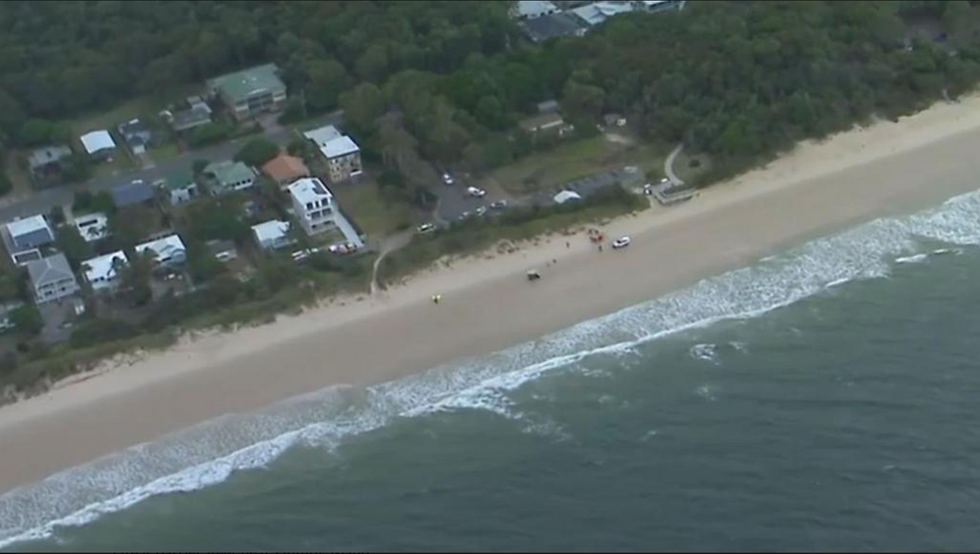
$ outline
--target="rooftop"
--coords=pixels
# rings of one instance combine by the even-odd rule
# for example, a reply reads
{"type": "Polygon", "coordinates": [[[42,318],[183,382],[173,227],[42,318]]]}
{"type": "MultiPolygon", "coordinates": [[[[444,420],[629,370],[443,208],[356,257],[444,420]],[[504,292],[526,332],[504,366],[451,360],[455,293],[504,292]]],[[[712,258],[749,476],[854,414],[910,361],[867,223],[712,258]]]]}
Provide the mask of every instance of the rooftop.
{"type": "Polygon", "coordinates": [[[144,134],[149,134],[151,129],[139,119],[133,119],[125,123],[121,124],[118,128],[121,134],[128,138],[131,136],[136,136],[144,134]]]}
{"type": "Polygon", "coordinates": [[[72,155],[72,150],[66,145],[55,145],[41,148],[34,150],[28,159],[30,168],[37,168],[49,164],[57,162],[72,155]]]}
{"type": "Polygon", "coordinates": [[[209,164],[204,171],[211,174],[222,185],[227,185],[254,178],[255,174],[251,168],[242,162],[226,161],[209,164]]]}
{"type": "Polygon", "coordinates": [[[88,154],[93,154],[105,149],[111,149],[117,147],[107,130],[98,130],[85,134],[80,137],[83,146],[88,154]]]}
{"type": "Polygon", "coordinates": [[[330,141],[342,136],[335,126],[329,125],[306,132],[304,136],[308,139],[316,143],[318,147],[322,148],[330,141]]]}
{"type": "Polygon", "coordinates": [[[91,242],[103,239],[109,235],[108,224],[108,217],[102,213],[94,213],[75,217],[75,224],[80,234],[87,242],[91,242]]]}
{"type": "Polygon", "coordinates": [[[26,235],[43,229],[51,233],[51,229],[43,215],[36,215],[7,223],[7,227],[8,231],[12,237],[16,237],[26,235]]]}
{"type": "Polygon", "coordinates": [[[31,281],[36,288],[68,278],[74,279],[74,275],[68,262],[64,254],[59,253],[47,258],[29,262],[27,266],[31,281]]]}
{"type": "Polygon", "coordinates": [[[169,190],[180,190],[192,186],[196,184],[195,177],[192,170],[188,168],[184,168],[173,172],[166,177],[164,181],[164,186],[169,190]]]}
{"type": "Polygon", "coordinates": [[[579,19],[567,13],[558,13],[554,14],[550,14],[524,21],[522,25],[530,39],[534,42],[542,42],[556,38],[567,36],[580,35],[583,31],[583,26],[579,19]]]}
{"type": "Polygon", "coordinates": [[[523,119],[519,123],[520,127],[526,130],[531,131],[563,124],[564,120],[560,114],[556,113],[546,113],[523,119]]]}
{"type": "Polygon", "coordinates": [[[281,153],[263,166],[261,171],[274,180],[281,183],[293,181],[309,175],[310,173],[303,160],[285,153],[281,153]]]}
{"type": "Polygon", "coordinates": [[[315,202],[322,200],[332,201],[333,195],[320,179],[316,178],[306,178],[298,181],[289,186],[289,192],[299,203],[304,204],[315,202]]]}
{"type": "Polygon", "coordinates": [[[519,0],[517,4],[516,14],[521,18],[530,17],[536,17],[545,14],[552,13],[558,10],[557,6],[551,2],[546,0],[519,0]]]}
{"type": "Polygon", "coordinates": [[[88,260],[82,263],[85,273],[86,280],[91,283],[101,280],[113,280],[117,275],[118,269],[128,264],[128,259],[122,250],[88,260]]]}
{"type": "Polygon", "coordinates": [[[272,220],[251,227],[255,235],[260,242],[270,241],[274,241],[288,235],[291,227],[288,222],[277,220],[272,220]]]}
{"type": "Polygon", "coordinates": [[[168,259],[172,257],[175,252],[185,252],[186,248],[180,237],[175,234],[135,246],[135,251],[137,255],[143,255],[147,251],[151,252],[155,258],[168,259]]]}
{"type": "Polygon", "coordinates": [[[345,135],[331,140],[321,147],[321,151],[326,158],[330,159],[359,152],[359,146],[349,137],[345,135]]]}
{"type": "Polygon", "coordinates": [[[208,81],[209,87],[220,92],[236,103],[247,99],[252,96],[276,90],[282,90],[287,88],[278,75],[280,69],[274,64],[266,64],[215,78],[208,81]]]}
{"type": "Polygon", "coordinates": [[[154,192],[152,186],[138,181],[116,187],[112,191],[113,200],[116,206],[120,208],[151,202],[154,197],[154,192]]]}
{"type": "Polygon", "coordinates": [[[572,10],[573,13],[584,21],[588,26],[594,26],[605,22],[608,18],[633,11],[634,7],[632,3],[623,1],[616,2],[612,1],[607,1],[586,5],[572,10]]]}

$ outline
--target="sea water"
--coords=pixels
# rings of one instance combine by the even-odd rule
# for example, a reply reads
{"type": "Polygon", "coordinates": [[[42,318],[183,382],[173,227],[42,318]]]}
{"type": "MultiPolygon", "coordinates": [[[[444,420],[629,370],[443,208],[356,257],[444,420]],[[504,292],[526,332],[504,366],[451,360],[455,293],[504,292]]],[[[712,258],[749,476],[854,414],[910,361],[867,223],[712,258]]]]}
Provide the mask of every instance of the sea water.
{"type": "Polygon", "coordinates": [[[490,356],[459,361],[417,376],[363,390],[336,388],[293,399],[255,414],[225,417],[0,496],[0,544],[17,551],[138,550],[763,550],[974,549],[980,541],[980,300],[980,194],[974,192],[913,216],[883,219],[799,247],[678,292],[490,356]]]}

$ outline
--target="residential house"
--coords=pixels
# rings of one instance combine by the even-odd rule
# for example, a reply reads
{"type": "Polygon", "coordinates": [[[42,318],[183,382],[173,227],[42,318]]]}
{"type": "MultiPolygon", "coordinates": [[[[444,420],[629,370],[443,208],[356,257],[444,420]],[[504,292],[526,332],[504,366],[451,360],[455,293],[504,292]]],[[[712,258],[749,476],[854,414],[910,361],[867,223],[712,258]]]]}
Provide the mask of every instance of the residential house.
{"type": "Polygon", "coordinates": [[[187,254],[185,245],[178,235],[170,235],[159,239],[135,246],[135,251],[138,256],[150,256],[159,268],[172,269],[182,266],[187,261],[187,254]]]}
{"type": "Polygon", "coordinates": [[[273,181],[283,188],[296,181],[310,176],[310,172],[302,159],[290,155],[286,153],[280,153],[280,154],[262,166],[262,172],[273,181]]]}
{"type": "Polygon", "coordinates": [[[133,119],[118,126],[119,133],[123,138],[130,150],[135,155],[140,155],[145,153],[152,139],[152,132],[148,126],[138,119],[133,119]]]}
{"type": "Polygon", "coordinates": [[[290,236],[291,225],[287,222],[278,220],[272,220],[253,226],[252,229],[253,235],[259,247],[267,251],[272,251],[286,248],[292,245],[294,241],[290,236]]]}
{"type": "Polygon", "coordinates": [[[53,231],[43,215],[37,215],[9,222],[6,227],[12,243],[12,249],[17,252],[36,249],[54,242],[55,238],[53,231]]]}
{"type": "Polygon", "coordinates": [[[117,148],[115,143],[108,131],[104,130],[96,130],[81,136],[80,140],[87,154],[95,161],[110,161],[115,154],[117,148]]]}
{"type": "Polygon", "coordinates": [[[320,149],[326,161],[330,181],[334,183],[340,183],[359,176],[363,173],[363,169],[359,146],[349,137],[344,135],[329,141],[320,149]]]}
{"type": "Polygon", "coordinates": [[[516,4],[512,11],[512,16],[522,19],[532,19],[551,14],[557,13],[560,11],[554,3],[546,0],[519,0],[516,4]]]}
{"type": "Polygon", "coordinates": [[[92,213],[76,217],[75,220],[75,225],[79,233],[85,241],[91,243],[110,237],[108,218],[104,213],[92,213]]]}
{"type": "Polygon", "coordinates": [[[85,278],[94,291],[103,291],[115,289],[118,286],[122,271],[128,264],[128,259],[122,250],[109,254],[84,261],[81,266],[84,272],[85,278]]]}
{"type": "Polygon", "coordinates": [[[30,262],[27,267],[32,289],[36,303],[41,304],[60,300],[76,293],[79,289],[78,284],[67,260],[64,255],[59,253],[53,256],[30,262]]]}
{"type": "Polygon", "coordinates": [[[684,9],[686,1],[682,0],[645,0],[633,2],[637,9],[641,9],[650,13],[657,13],[669,10],[677,10],[679,11],[684,9]]]}
{"type": "Polygon", "coordinates": [[[248,119],[264,112],[276,111],[283,108],[287,99],[287,88],[279,76],[279,68],[274,64],[266,64],[215,78],[208,81],[208,87],[212,95],[220,97],[235,118],[240,121],[248,119]]]}
{"type": "Polygon", "coordinates": [[[594,27],[603,23],[613,16],[629,13],[634,11],[635,7],[632,2],[622,1],[606,1],[604,2],[597,2],[574,9],[570,12],[580,19],[584,24],[588,28],[594,27]]]}
{"type": "Polygon", "coordinates": [[[137,180],[130,183],[116,187],[111,192],[114,203],[117,208],[124,208],[144,204],[149,204],[154,201],[155,195],[153,188],[141,180],[137,180]]]}
{"type": "Polygon", "coordinates": [[[526,36],[534,43],[540,43],[561,37],[584,36],[586,29],[579,18],[569,13],[554,13],[523,21],[519,24],[526,36]]]}
{"type": "Polygon", "coordinates": [[[519,126],[525,131],[533,135],[550,134],[555,134],[562,138],[574,130],[574,126],[566,123],[561,115],[557,113],[550,113],[530,117],[520,121],[519,126]]]}
{"type": "Polygon", "coordinates": [[[209,105],[202,99],[198,96],[191,96],[186,99],[189,108],[173,111],[166,110],[161,114],[167,119],[174,131],[180,134],[198,127],[208,124],[212,122],[212,111],[209,105]]]}
{"type": "Polygon", "coordinates": [[[196,181],[194,174],[190,169],[183,169],[172,173],[159,183],[165,189],[171,205],[175,206],[181,204],[188,202],[200,194],[199,186],[196,181]]]}
{"type": "Polygon", "coordinates": [[[70,147],[66,145],[55,145],[41,148],[34,150],[28,158],[28,164],[30,172],[33,178],[38,181],[60,176],[63,168],[63,162],[72,155],[72,151],[70,147]]]}
{"type": "Polygon", "coordinates": [[[537,110],[539,114],[549,114],[558,113],[560,110],[560,103],[555,99],[548,99],[550,100],[543,101],[537,104],[537,110]]]}
{"type": "Polygon", "coordinates": [[[238,258],[238,252],[234,242],[226,240],[213,240],[207,242],[206,245],[208,249],[214,257],[216,259],[221,262],[226,263],[238,258]]]}
{"type": "Polygon", "coordinates": [[[211,195],[219,196],[252,188],[255,183],[256,174],[254,170],[242,162],[225,161],[212,163],[205,167],[204,172],[211,195]]]}
{"type": "Polygon", "coordinates": [[[334,183],[342,182],[362,174],[363,170],[359,147],[351,138],[339,132],[334,126],[330,125],[304,133],[305,137],[313,142],[320,150],[326,160],[330,181],[334,183]]]}
{"type": "Polygon", "coordinates": [[[304,133],[304,137],[316,144],[318,149],[322,149],[331,141],[342,136],[342,134],[334,125],[328,125],[304,133]]]}
{"type": "Polygon", "coordinates": [[[334,219],[335,209],[333,193],[317,178],[305,178],[292,184],[288,188],[295,214],[307,234],[312,235],[322,232],[334,226],[334,219]]]}

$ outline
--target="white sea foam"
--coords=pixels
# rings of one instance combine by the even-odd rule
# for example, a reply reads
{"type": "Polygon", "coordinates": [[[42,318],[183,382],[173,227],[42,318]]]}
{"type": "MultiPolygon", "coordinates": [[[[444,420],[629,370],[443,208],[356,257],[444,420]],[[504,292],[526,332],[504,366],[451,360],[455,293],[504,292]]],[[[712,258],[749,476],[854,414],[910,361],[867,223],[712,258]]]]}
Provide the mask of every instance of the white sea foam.
{"type": "Polygon", "coordinates": [[[689,351],[690,356],[696,359],[712,363],[717,365],[719,362],[717,349],[717,345],[708,343],[704,343],[700,344],[697,344],[691,347],[689,351]]]}
{"type": "MultiPolygon", "coordinates": [[[[523,417],[508,393],[545,375],[568,368],[591,356],[629,356],[637,346],[668,335],[730,319],[752,318],[824,291],[833,284],[888,275],[890,261],[899,256],[912,256],[923,238],[958,245],[980,245],[980,192],[954,198],[936,209],[905,218],[876,220],[850,231],[804,245],[754,266],[702,281],[684,290],[492,355],[435,369],[427,373],[363,390],[331,389],[284,402],[260,414],[222,418],[149,444],[141,445],[0,496],[0,548],[18,541],[48,537],[60,526],[85,525],[105,514],[127,508],[153,495],[191,491],[225,481],[234,471],[265,466],[296,444],[332,449],[351,436],[383,427],[398,418],[421,417],[458,410],[487,410],[513,420],[523,417]]],[[[717,391],[702,387],[696,393],[714,399],[717,391]]],[[[543,424],[532,421],[528,429],[543,424]]]]}
{"type": "Polygon", "coordinates": [[[896,258],[895,261],[897,263],[907,264],[914,263],[919,263],[924,261],[928,259],[928,254],[923,253],[919,253],[911,256],[905,256],[896,258]]]}

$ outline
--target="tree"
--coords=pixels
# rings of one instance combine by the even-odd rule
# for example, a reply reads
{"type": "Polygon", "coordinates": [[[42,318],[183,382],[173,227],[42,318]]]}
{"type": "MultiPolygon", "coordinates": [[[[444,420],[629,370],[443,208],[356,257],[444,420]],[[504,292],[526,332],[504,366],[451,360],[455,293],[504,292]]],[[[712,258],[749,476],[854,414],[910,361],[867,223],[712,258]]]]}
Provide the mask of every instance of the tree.
{"type": "Polygon", "coordinates": [[[201,159],[197,159],[192,162],[192,171],[194,176],[198,176],[202,174],[210,163],[206,160],[201,159]]]}
{"type": "MultiPolygon", "coordinates": [[[[0,197],[5,195],[12,191],[13,187],[12,183],[7,175],[5,171],[2,170],[2,165],[0,165],[0,197]]],[[[1,151],[0,155],[2,155],[1,151]]]]}
{"type": "Polygon", "coordinates": [[[129,263],[120,273],[120,295],[134,306],[144,306],[152,300],[152,290],[150,285],[154,263],[148,254],[140,256],[133,256],[129,263]]]}
{"type": "Polygon", "coordinates": [[[62,164],[62,176],[65,181],[69,183],[76,182],[82,182],[91,178],[92,174],[92,167],[89,159],[85,154],[76,153],[68,157],[62,164]]]}
{"type": "Polygon", "coordinates": [[[227,271],[225,266],[203,245],[199,243],[192,243],[188,249],[188,269],[193,280],[198,283],[205,283],[213,280],[227,271]]]}
{"type": "Polygon", "coordinates": [[[346,69],[337,60],[316,60],[310,63],[308,70],[309,82],[306,88],[306,101],[309,108],[314,111],[324,111],[338,107],[340,94],[347,88],[349,78],[346,69]]]}
{"type": "Polygon", "coordinates": [[[77,270],[83,261],[93,258],[93,252],[90,245],[86,242],[74,225],[66,225],[59,227],[56,231],[56,247],[65,254],[73,269],[77,270]]]}
{"type": "Polygon", "coordinates": [[[25,337],[31,337],[39,335],[44,327],[44,322],[42,316],[34,304],[26,304],[17,308],[10,312],[10,319],[19,334],[25,337]]]}
{"type": "Polygon", "coordinates": [[[381,81],[387,75],[388,67],[388,48],[383,44],[375,44],[368,48],[366,52],[359,57],[355,65],[356,72],[361,79],[365,81],[377,83],[381,81]]]}
{"type": "Polygon", "coordinates": [[[270,160],[276,157],[279,153],[279,146],[268,139],[263,137],[257,137],[249,140],[239,151],[235,156],[234,159],[253,167],[260,167],[270,160]]]}
{"type": "Polygon", "coordinates": [[[374,129],[376,122],[384,112],[385,108],[384,98],[379,88],[375,84],[365,83],[342,95],[340,99],[341,106],[344,110],[346,120],[356,128],[363,131],[369,132],[374,129]]]}
{"type": "Polygon", "coordinates": [[[590,117],[594,119],[601,115],[605,96],[605,92],[601,88],[594,86],[581,84],[574,81],[569,81],[565,87],[563,93],[562,103],[563,109],[567,112],[570,117],[590,117]]]}
{"type": "Polygon", "coordinates": [[[30,119],[25,122],[21,128],[18,137],[18,142],[23,145],[29,147],[42,145],[50,141],[54,125],[49,121],[41,119],[30,119]]]}

